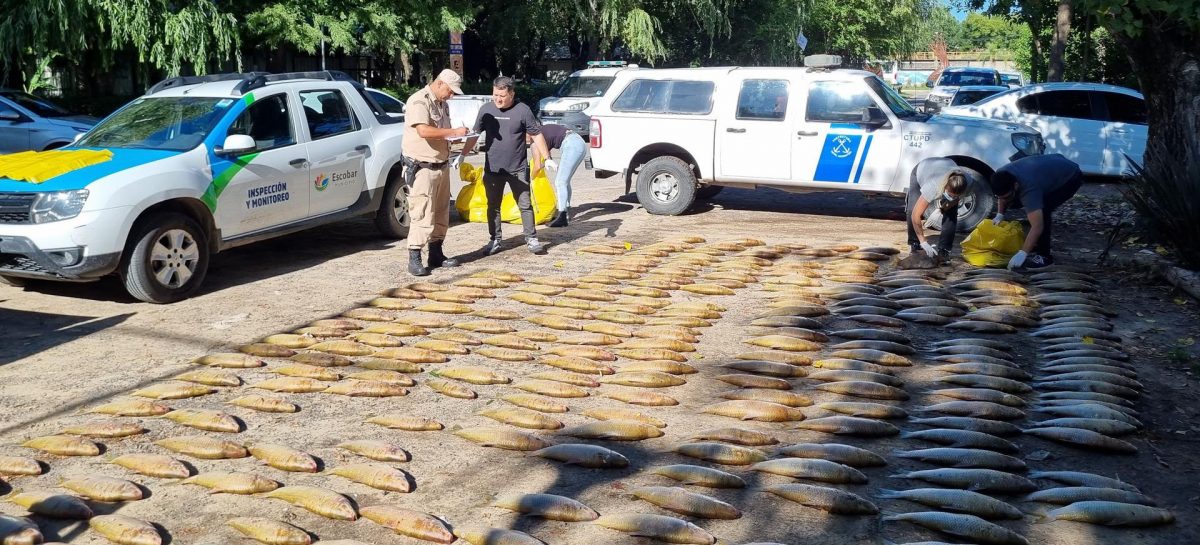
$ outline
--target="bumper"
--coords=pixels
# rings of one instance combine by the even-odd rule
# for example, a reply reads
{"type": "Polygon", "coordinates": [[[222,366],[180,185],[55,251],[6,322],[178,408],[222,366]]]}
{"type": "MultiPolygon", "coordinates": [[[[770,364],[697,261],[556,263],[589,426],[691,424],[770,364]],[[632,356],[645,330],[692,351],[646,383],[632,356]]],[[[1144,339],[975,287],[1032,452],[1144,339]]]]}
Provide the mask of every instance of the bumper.
{"type": "Polygon", "coordinates": [[[116,270],[120,257],[119,253],[88,255],[85,248],[42,249],[37,247],[30,239],[23,237],[0,236],[0,275],[33,278],[73,281],[88,281],[95,280],[116,270]]]}
{"type": "Polygon", "coordinates": [[[937,98],[927,98],[924,102],[924,109],[926,113],[934,113],[939,112],[944,108],[949,106],[950,99],[940,100],[937,98]]]}
{"type": "Polygon", "coordinates": [[[590,127],[590,116],[581,111],[579,112],[544,112],[540,119],[543,124],[555,124],[562,125],[585,138],[587,138],[590,127]]]}

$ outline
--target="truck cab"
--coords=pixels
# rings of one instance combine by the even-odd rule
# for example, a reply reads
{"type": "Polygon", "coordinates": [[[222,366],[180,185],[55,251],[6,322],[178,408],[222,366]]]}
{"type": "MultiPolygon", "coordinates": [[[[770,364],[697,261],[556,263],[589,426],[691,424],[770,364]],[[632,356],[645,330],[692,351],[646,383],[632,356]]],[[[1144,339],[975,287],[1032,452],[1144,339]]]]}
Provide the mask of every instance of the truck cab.
{"type": "Polygon", "coordinates": [[[538,104],[538,118],[544,124],[556,124],[563,125],[586,139],[590,124],[588,109],[604,96],[612,84],[616,75],[627,70],[639,69],[637,64],[630,65],[622,61],[588,61],[588,68],[572,73],[560,86],[554,96],[543,98],[538,104]]]}
{"type": "Polygon", "coordinates": [[[995,202],[986,181],[997,168],[1018,157],[1041,153],[1043,143],[1037,131],[1016,124],[920,113],[876,75],[864,71],[821,68],[732,68],[642,70],[619,74],[611,90],[593,111],[590,141],[593,164],[598,176],[625,175],[627,190],[635,184],[639,200],[649,213],[675,215],[686,211],[695,199],[714,194],[721,187],[770,187],[793,191],[824,190],[853,190],[898,194],[906,190],[917,163],[928,157],[949,157],[972,177],[972,188],[960,209],[960,223],[969,229],[989,214],[995,202]]]}

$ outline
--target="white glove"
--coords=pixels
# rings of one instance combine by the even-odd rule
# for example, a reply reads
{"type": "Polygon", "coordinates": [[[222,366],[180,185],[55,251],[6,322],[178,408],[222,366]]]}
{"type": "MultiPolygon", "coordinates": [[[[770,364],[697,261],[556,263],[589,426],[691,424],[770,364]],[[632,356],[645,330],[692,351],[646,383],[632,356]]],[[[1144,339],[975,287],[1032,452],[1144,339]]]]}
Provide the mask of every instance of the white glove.
{"type": "Polygon", "coordinates": [[[932,245],[927,242],[922,242],[921,247],[928,256],[932,259],[937,259],[939,251],[932,245]]]}
{"type": "Polygon", "coordinates": [[[547,159],[544,163],[544,168],[550,170],[557,171],[558,167],[557,163],[551,159],[547,159]]]}
{"type": "Polygon", "coordinates": [[[1025,251],[1021,250],[1016,253],[1010,260],[1007,266],[1008,270],[1012,270],[1022,266],[1026,259],[1027,255],[1025,251]]]}
{"type": "Polygon", "coordinates": [[[1004,214],[1002,213],[997,213],[992,220],[992,221],[994,225],[998,225],[1002,222],[1004,221],[1004,214]]]}

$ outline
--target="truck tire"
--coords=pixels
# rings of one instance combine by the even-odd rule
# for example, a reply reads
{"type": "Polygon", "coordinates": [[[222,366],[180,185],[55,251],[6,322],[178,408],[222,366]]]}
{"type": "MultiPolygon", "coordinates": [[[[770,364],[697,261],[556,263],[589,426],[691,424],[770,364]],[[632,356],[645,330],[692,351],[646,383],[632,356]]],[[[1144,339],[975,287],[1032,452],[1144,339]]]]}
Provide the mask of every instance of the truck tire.
{"type": "Polygon", "coordinates": [[[130,295],[142,301],[159,304],[171,303],[191,296],[200,286],[205,276],[210,258],[210,248],[206,232],[188,216],[173,212],[153,214],[138,223],[126,247],[123,266],[120,275],[126,289],[130,295]]]}
{"type": "MultiPolygon", "coordinates": [[[[993,216],[996,206],[996,200],[987,181],[977,171],[961,165],[959,168],[965,172],[969,181],[967,193],[960,204],[957,231],[967,233],[973,230],[980,222],[993,216]]],[[[938,230],[941,226],[941,214],[936,208],[931,206],[926,212],[924,226],[930,229],[938,230]]]]}
{"type": "Polygon", "coordinates": [[[641,167],[637,180],[637,194],[639,201],[648,213],[658,215],[680,215],[692,205],[697,195],[697,180],[689,165],[679,158],[671,156],[662,156],[651,160],[641,167]]]}
{"type": "Polygon", "coordinates": [[[724,189],[724,186],[710,185],[705,185],[700,187],[697,193],[697,199],[706,200],[714,197],[724,189]]]}
{"type": "Polygon", "coordinates": [[[23,288],[27,286],[29,281],[28,279],[21,277],[2,275],[0,275],[0,282],[11,286],[19,288],[23,288]]]}
{"type": "Polygon", "coordinates": [[[410,224],[407,203],[407,188],[399,171],[390,178],[384,191],[383,198],[375,218],[375,225],[384,237],[397,240],[407,238],[410,224]]]}

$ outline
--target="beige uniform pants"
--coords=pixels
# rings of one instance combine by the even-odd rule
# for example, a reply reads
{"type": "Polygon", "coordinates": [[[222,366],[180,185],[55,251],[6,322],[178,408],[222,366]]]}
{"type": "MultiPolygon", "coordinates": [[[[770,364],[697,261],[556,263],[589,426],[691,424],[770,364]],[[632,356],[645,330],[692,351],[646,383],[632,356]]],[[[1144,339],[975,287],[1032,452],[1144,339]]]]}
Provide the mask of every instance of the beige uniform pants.
{"type": "Polygon", "coordinates": [[[408,209],[411,222],[407,240],[409,249],[421,249],[430,242],[443,241],[448,231],[450,198],[450,181],[448,167],[439,170],[419,169],[408,197],[408,209]]]}

